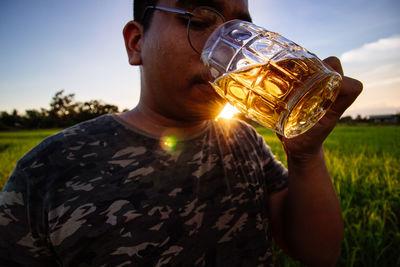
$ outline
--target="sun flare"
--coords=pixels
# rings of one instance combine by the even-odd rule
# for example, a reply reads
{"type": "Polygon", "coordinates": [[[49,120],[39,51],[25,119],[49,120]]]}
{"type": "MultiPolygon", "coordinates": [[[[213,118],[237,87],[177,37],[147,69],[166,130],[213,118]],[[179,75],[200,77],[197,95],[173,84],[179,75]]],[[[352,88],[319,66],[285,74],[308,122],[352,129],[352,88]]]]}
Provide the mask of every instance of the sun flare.
{"type": "Polygon", "coordinates": [[[227,103],[223,109],[220,113],[216,118],[217,121],[220,118],[228,119],[232,119],[235,114],[239,113],[239,111],[233,106],[228,103],[227,103]]]}

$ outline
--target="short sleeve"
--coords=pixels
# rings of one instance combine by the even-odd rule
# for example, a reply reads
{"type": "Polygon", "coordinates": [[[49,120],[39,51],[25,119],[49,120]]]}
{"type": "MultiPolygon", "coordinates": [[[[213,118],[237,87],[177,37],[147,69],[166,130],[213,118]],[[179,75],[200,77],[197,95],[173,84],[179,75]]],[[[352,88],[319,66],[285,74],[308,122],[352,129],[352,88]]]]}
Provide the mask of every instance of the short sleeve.
{"type": "Polygon", "coordinates": [[[237,136],[237,141],[240,146],[244,148],[243,151],[246,151],[248,155],[244,155],[244,157],[252,158],[251,160],[257,162],[257,168],[261,173],[259,179],[263,179],[262,183],[264,187],[264,192],[269,195],[280,191],[284,189],[288,186],[288,171],[284,165],[279,161],[276,158],[271,151],[270,147],[265,143],[264,139],[255,129],[255,128],[245,122],[246,121],[236,120],[236,126],[234,131],[232,130],[234,136],[237,136]]]}
{"type": "Polygon", "coordinates": [[[284,189],[288,186],[288,171],[284,165],[279,161],[276,158],[273,154],[269,146],[265,142],[263,137],[251,126],[247,125],[254,143],[256,144],[255,150],[257,151],[257,155],[260,166],[263,173],[267,194],[271,194],[276,193],[284,189]]]}
{"type": "Polygon", "coordinates": [[[266,144],[262,136],[257,134],[259,146],[262,148],[263,153],[262,168],[264,173],[267,186],[268,193],[271,194],[278,192],[284,189],[288,186],[288,172],[284,165],[279,161],[276,158],[272,153],[270,147],[266,145],[266,144]]]}
{"type": "Polygon", "coordinates": [[[37,225],[37,218],[41,216],[40,205],[38,209],[35,205],[39,198],[29,182],[28,176],[17,165],[2,191],[0,194],[0,262],[6,266],[46,266],[55,265],[55,262],[51,260],[49,248],[46,243],[46,237],[43,225],[37,225]]]}

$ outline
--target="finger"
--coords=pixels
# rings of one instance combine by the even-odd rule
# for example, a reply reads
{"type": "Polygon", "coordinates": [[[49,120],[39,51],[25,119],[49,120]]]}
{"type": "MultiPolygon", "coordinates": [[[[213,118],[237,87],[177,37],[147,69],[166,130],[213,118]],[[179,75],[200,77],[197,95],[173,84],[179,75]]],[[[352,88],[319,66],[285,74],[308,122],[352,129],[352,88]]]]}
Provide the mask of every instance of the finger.
{"type": "Polygon", "coordinates": [[[283,140],[283,136],[281,134],[277,133],[275,133],[279,140],[282,141],[283,140]]]}
{"type": "Polygon", "coordinates": [[[334,56],[330,57],[329,57],[323,60],[324,63],[330,66],[333,70],[337,72],[341,75],[343,76],[343,71],[342,66],[340,60],[336,57],[332,57],[334,56]]]}
{"type": "Polygon", "coordinates": [[[336,100],[332,105],[331,109],[330,110],[336,113],[336,115],[340,117],[344,112],[355,100],[362,91],[363,87],[363,84],[359,81],[355,79],[349,77],[343,76],[342,85],[338,96],[336,100]]]}

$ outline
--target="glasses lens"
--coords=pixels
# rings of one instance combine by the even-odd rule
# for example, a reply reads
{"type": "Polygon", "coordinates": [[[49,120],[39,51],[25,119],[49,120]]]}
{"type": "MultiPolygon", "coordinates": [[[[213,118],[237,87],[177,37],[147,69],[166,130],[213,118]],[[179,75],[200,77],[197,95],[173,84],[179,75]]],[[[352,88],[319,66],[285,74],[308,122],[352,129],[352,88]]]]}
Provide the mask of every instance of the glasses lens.
{"type": "Polygon", "coordinates": [[[204,7],[199,7],[192,12],[194,16],[190,18],[189,25],[189,41],[192,47],[200,54],[208,38],[215,29],[224,22],[224,17],[216,11],[212,9],[204,7]]]}

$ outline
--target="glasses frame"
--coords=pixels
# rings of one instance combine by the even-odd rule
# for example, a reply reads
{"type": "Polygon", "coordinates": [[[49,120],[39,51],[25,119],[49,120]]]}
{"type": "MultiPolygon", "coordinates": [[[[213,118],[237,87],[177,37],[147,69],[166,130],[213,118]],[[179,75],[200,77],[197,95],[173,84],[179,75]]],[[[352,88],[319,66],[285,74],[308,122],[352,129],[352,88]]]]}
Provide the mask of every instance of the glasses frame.
{"type": "Polygon", "coordinates": [[[215,13],[222,19],[222,24],[226,21],[225,17],[219,12],[216,10],[210,7],[206,6],[199,6],[197,7],[191,12],[184,10],[159,6],[150,5],[152,6],[147,6],[144,12],[144,17],[148,10],[153,9],[168,12],[174,13],[187,16],[188,17],[187,28],[187,38],[189,43],[191,47],[197,54],[201,55],[201,52],[196,49],[192,43],[191,39],[190,38],[190,27],[191,19],[196,15],[194,14],[197,9],[207,9],[215,13]]]}

